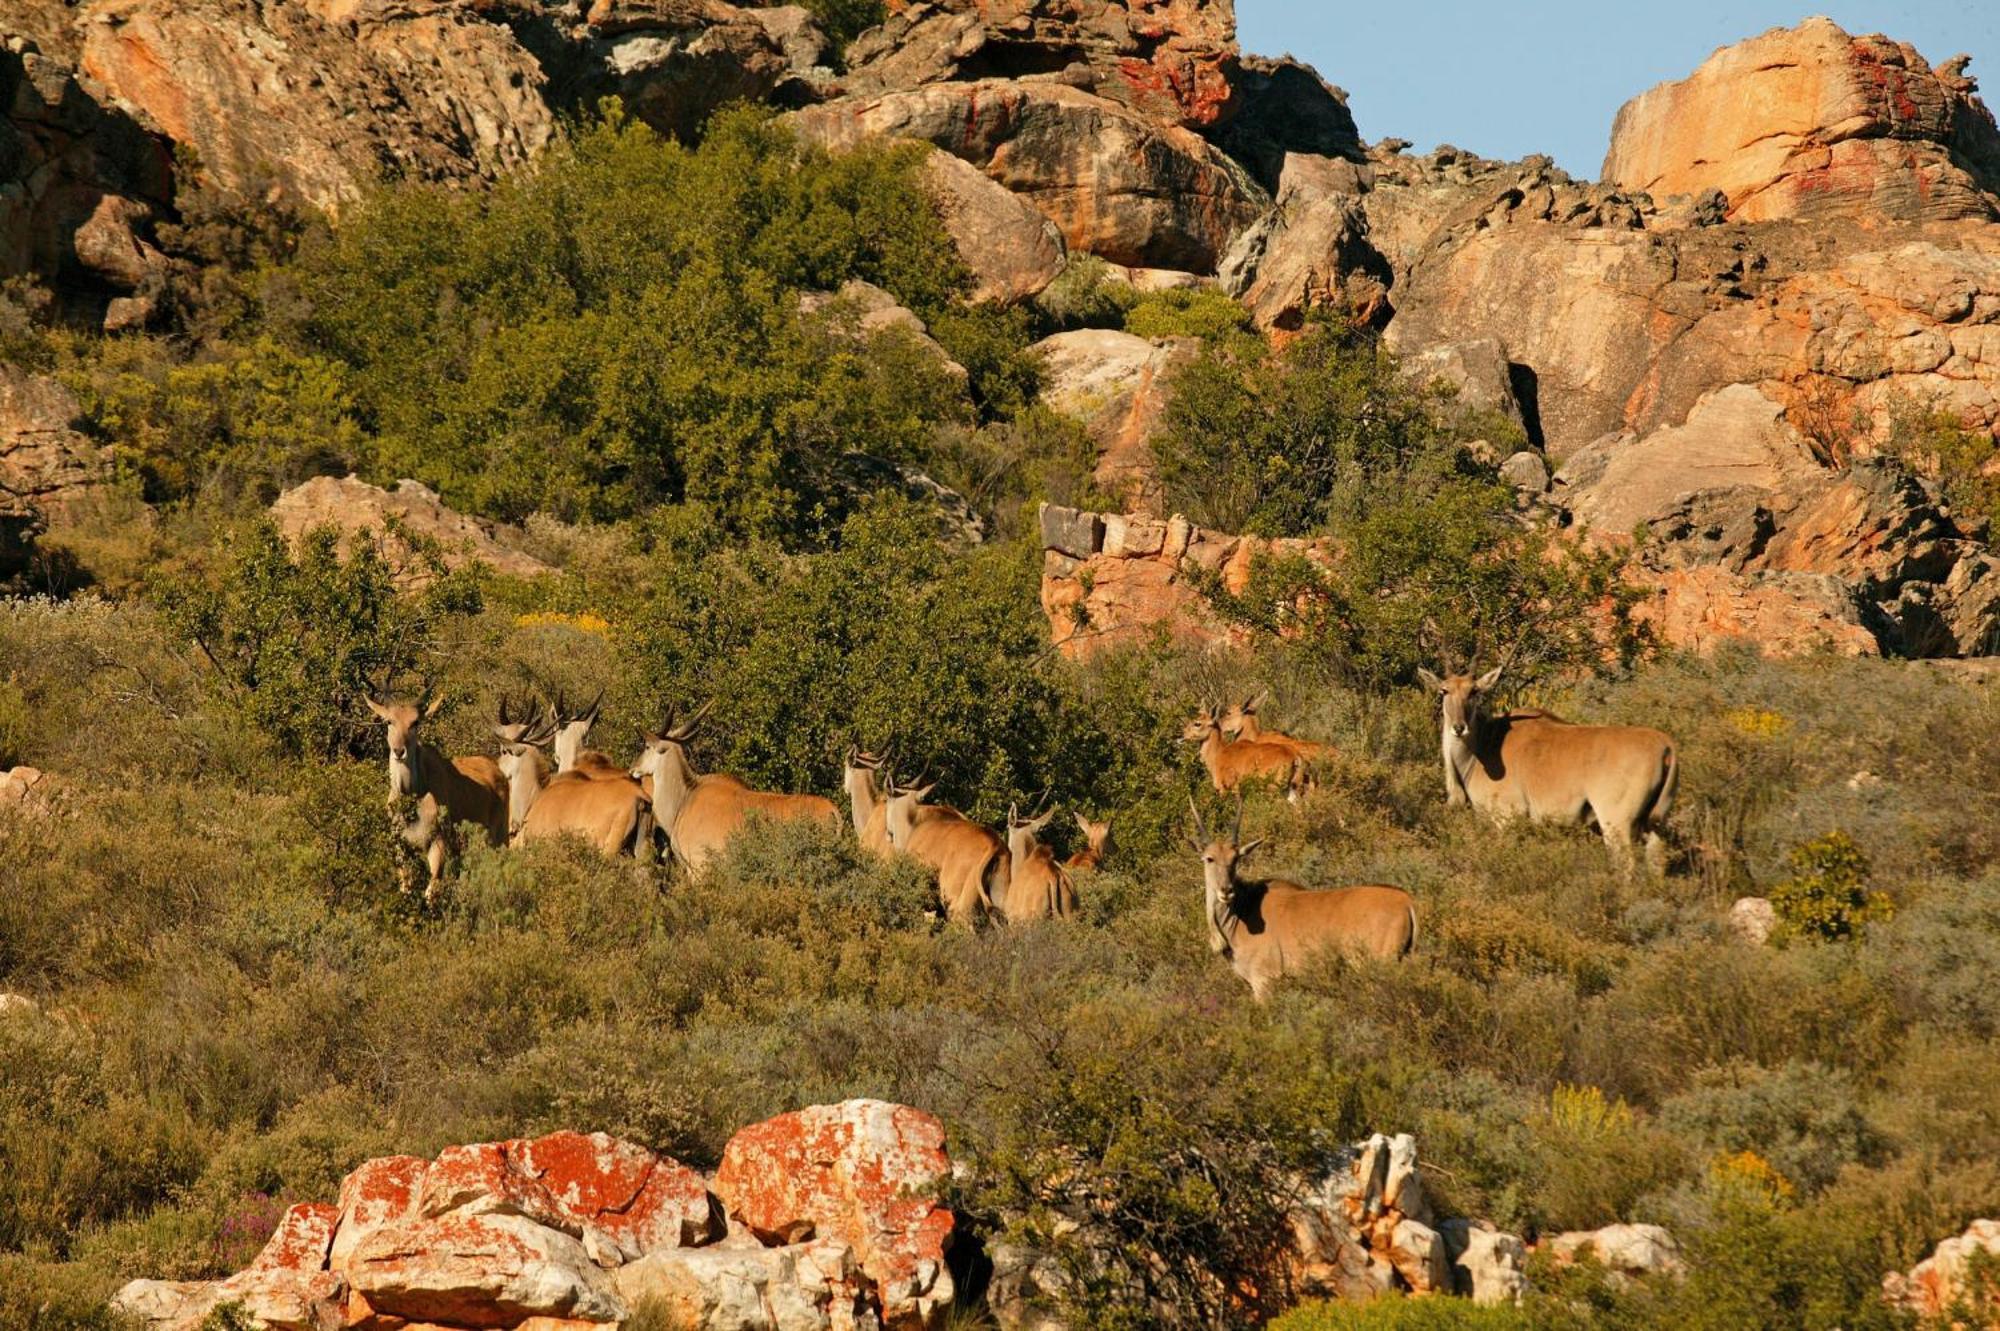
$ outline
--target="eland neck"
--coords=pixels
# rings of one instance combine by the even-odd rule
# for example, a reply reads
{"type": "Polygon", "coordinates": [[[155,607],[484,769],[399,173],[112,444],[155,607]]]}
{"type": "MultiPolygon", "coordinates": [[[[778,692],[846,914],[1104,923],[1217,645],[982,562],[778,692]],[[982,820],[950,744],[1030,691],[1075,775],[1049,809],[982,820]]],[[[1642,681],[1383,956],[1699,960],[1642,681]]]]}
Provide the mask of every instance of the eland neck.
{"type": "Polygon", "coordinates": [[[657,826],[670,832],[681,809],[700,777],[692,767],[681,744],[672,741],[655,753],[649,770],[653,778],[653,809],[657,826]]]}
{"type": "Polygon", "coordinates": [[[872,772],[867,768],[849,766],[844,775],[844,785],[850,797],[851,815],[856,834],[861,835],[880,798],[872,772]]]}

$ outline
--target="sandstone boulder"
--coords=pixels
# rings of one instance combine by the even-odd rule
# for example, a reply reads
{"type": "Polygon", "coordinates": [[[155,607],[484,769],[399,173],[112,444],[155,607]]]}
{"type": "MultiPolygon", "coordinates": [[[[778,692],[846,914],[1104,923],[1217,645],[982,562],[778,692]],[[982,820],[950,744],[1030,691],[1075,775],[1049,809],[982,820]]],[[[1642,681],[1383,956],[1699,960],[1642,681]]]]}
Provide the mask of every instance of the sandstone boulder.
{"type": "Polygon", "coordinates": [[[965,368],[952,359],[949,352],[932,338],[921,318],[898,302],[890,292],[860,279],[850,279],[836,292],[805,292],[799,297],[799,308],[806,316],[818,318],[827,327],[858,342],[893,329],[910,338],[954,378],[963,381],[968,377],[965,368]]]}
{"type": "Polygon", "coordinates": [[[403,1219],[376,1228],[353,1249],[341,1274],[374,1313],[420,1322],[434,1322],[469,1328],[509,1328],[530,1317],[545,1316],[596,1322],[619,1321],[626,1310],[580,1240],[516,1213],[452,1213],[433,1218],[403,1219]]]}
{"type": "Polygon", "coordinates": [[[74,394],[53,379],[31,374],[16,365],[0,362],[0,576],[7,576],[24,566],[32,540],[46,528],[48,518],[91,493],[108,478],[108,466],[96,447],[77,429],[82,413],[74,394]]]}
{"type": "Polygon", "coordinates": [[[669,1326],[687,1331],[870,1331],[879,1325],[852,1249],[840,1242],[812,1241],[770,1248],[738,1245],[656,1252],[620,1269],[613,1278],[614,1287],[629,1308],[650,1300],[662,1309],[669,1326]]]}
{"type": "Polygon", "coordinates": [[[957,252],[976,279],[972,299],[1014,303],[1034,297],[1061,273],[1067,258],[1061,232],[1030,204],[990,179],[971,164],[946,151],[933,151],[925,160],[923,179],[957,252]]]}
{"type": "Polygon", "coordinates": [[[727,1145],[713,1185],[733,1221],[768,1244],[791,1244],[814,1238],[846,1244],[878,1291],[884,1326],[891,1328],[936,1327],[953,1301],[954,1286],[943,1259],[955,1228],[952,1213],[935,1201],[935,1190],[951,1169],[938,1119],[912,1108],[870,1100],[855,1100],[836,1105],[813,1106],[739,1131],[727,1145]]]}
{"type": "Polygon", "coordinates": [[[1982,1280],[1975,1268],[1979,1263],[2000,1260],[2000,1220],[1978,1219],[1961,1234],[1942,1240],[1932,1254],[1907,1273],[1892,1272],[1883,1278],[1884,1296],[1890,1303],[1928,1322],[1947,1317],[1958,1307],[1970,1304],[1979,1297],[1991,1302],[2000,1292],[1989,1264],[1982,1280]]]}
{"type": "Polygon", "coordinates": [[[1460,413],[1481,412],[1495,414],[1525,429],[1525,419],[1513,386],[1514,371],[1504,346],[1494,337],[1480,337],[1430,344],[1400,360],[1399,370],[1414,383],[1451,392],[1449,407],[1460,413]]]}
{"type": "Polygon", "coordinates": [[[1960,65],[1936,71],[1910,46],[1881,35],[1853,37],[1827,18],[1815,17],[1791,29],[1776,29],[1716,52],[1687,79],[1658,86],[1627,103],[1617,115],[1602,175],[1608,183],[1662,197],[1720,189],[1728,198],[1730,216],[1747,221],[1858,215],[1868,220],[1938,220],[2000,216],[1993,193],[2000,190],[2000,136],[1960,65]]]}
{"type": "Polygon", "coordinates": [[[1218,123],[1234,109],[1231,75],[1236,66],[1235,20],[1231,0],[1171,0],[1138,6],[1106,0],[1057,3],[1047,0],[919,0],[894,6],[885,23],[861,35],[848,47],[846,88],[865,96],[945,82],[1058,75],[1155,123],[1200,128],[1218,123]]]}
{"type": "Polygon", "coordinates": [[[1150,444],[1169,397],[1172,371],[1199,355],[1199,341],[1189,338],[1148,339],[1117,330],[1082,329],[1052,335],[1034,346],[1043,368],[1042,403],[1082,424],[1099,453],[1093,477],[1101,488],[1136,508],[1158,501],[1157,471],[1150,444]]]}
{"type": "Polygon", "coordinates": [[[270,507],[271,516],[288,539],[297,541],[309,530],[330,525],[341,533],[344,548],[366,532],[406,584],[419,584],[429,577],[406,534],[436,542],[445,567],[454,569],[475,562],[509,575],[527,577],[549,572],[549,566],[507,543],[512,533],[448,509],[436,493],[415,481],[401,480],[393,490],[385,490],[351,475],[345,478],[317,477],[283,493],[270,507]]]}
{"type": "Polygon", "coordinates": [[[112,1309],[134,1318],[153,1331],[196,1331],[217,1307],[234,1303],[259,1324],[282,1331],[333,1331],[344,1324],[345,1281],[324,1268],[337,1214],[333,1206],[301,1203],[288,1209],[263,1249],[246,1270],[224,1280],[185,1282],[139,1280],[128,1283],[113,1296],[112,1309]]]}
{"type": "Polygon", "coordinates": [[[1628,1278],[1658,1275],[1677,1276],[1684,1270],[1678,1244],[1668,1232],[1660,1226],[1647,1224],[1615,1224],[1596,1230],[1559,1233],[1547,1240],[1547,1246],[1559,1261],[1571,1261],[1585,1254],[1592,1256],[1614,1276],[1628,1278]]]}
{"type": "Polygon", "coordinates": [[[1367,215],[1359,191],[1333,190],[1294,185],[1281,187],[1276,206],[1239,234],[1220,264],[1225,290],[1242,300],[1261,329],[1297,330],[1311,310],[1345,310],[1358,321],[1370,324],[1385,307],[1390,271],[1368,240],[1367,215]]]}
{"type": "Polygon", "coordinates": [[[809,11],[797,6],[741,7],[718,0],[595,0],[575,8],[554,4],[538,6],[543,22],[520,25],[527,32],[552,27],[558,36],[535,43],[543,69],[549,74],[548,98],[555,106],[590,108],[606,97],[618,97],[626,111],[661,133],[692,143],[713,111],[733,101],[792,103],[816,99],[831,72],[824,68],[828,42],[809,11]]]}
{"type": "Polygon", "coordinates": [[[1777,924],[1776,909],[1770,898],[1754,897],[1740,897],[1732,905],[1728,915],[1728,923],[1731,930],[1746,941],[1754,945],[1761,945],[1768,941],[1777,924]]]}
{"type": "Polygon", "coordinates": [[[848,97],[795,112],[792,123],[811,141],[838,148],[872,137],[904,137],[925,140],[972,163],[991,179],[1028,200],[1057,226],[1069,250],[1093,253],[1120,264],[1211,273],[1236,232],[1255,220],[1269,199],[1241,166],[1194,132],[1150,121],[1112,101],[1064,84],[983,80],[927,85],[906,91],[848,97]]]}
{"type": "Polygon", "coordinates": [[[1500,1231],[1486,1222],[1458,1219],[1444,1221],[1439,1228],[1445,1241],[1454,1291],[1482,1305],[1518,1301],[1527,1288],[1525,1246],[1520,1238],[1500,1231]]]}
{"type": "Polygon", "coordinates": [[[525,162],[555,136],[555,116],[544,97],[544,71],[507,28],[482,16],[478,8],[442,0],[309,0],[275,5],[249,0],[103,0],[83,20],[82,68],[112,102],[193,152],[209,182],[244,199],[278,197],[327,209],[352,201],[382,172],[434,182],[486,178],[525,162]]]}

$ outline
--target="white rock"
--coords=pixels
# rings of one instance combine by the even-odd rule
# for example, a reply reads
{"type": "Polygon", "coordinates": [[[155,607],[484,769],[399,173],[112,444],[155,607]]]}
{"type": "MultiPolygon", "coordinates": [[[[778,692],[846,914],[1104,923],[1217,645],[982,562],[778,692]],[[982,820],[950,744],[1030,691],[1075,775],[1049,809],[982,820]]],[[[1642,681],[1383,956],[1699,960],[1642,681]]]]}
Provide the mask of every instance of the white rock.
{"type": "Polygon", "coordinates": [[[1587,1251],[1612,1273],[1623,1276],[1680,1275],[1683,1265],[1678,1244],[1668,1232],[1660,1226],[1647,1224],[1615,1224],[1593,1231],[1572,1231],[1559,1234],[1548,1240],[1549,1246],[1559,1259],[1572,1260],[1587,1251]]]}
{"type": "Polygon", "coordinates": [[[1743,897],[1734,902],[1728,916],[1729,925],[1739,936],[1756,945],[1766,943],[1777,925],[1775,906],[1767,897],[1743,897]]]}

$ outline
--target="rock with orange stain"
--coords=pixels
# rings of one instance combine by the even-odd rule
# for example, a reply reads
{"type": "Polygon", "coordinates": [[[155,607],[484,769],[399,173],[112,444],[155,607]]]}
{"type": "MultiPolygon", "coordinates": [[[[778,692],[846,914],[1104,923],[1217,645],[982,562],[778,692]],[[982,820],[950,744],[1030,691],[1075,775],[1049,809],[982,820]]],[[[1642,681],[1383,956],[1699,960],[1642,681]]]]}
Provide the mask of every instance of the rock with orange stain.
{"type": "Polygon", "coordinates": [[[392,1156],[370,1159],[345,1176],[339,1190],[336,1227],[330,1246],[328,1265],[336,1272],[345,1270],[355,1250],[375,1229],[413,1217],[429,1162],[413,1156],[392,1156]]]}
{"type": "Polygon", "coordinates": [[[817,1238],[851,1247],[863,1274],[876,1285],[885,1328],[927,1328],[940,1326],[956,1292],[944,1259],[954,1231],[954,1215],[936,1200],[936,1191],[951,1173],[942,1124],[931,1115],[909,1107],[871,1100],[851,1100],[840,1104],[813,1106],[740,1130],[727,1145],[713,1184],[734,1222],[768,1245],[794,1244],[817,1238]]]}
{"type": "Polygon", "coordinates": [[[272,5],[249,0],[106,0],[92,8],[83,27],[82,70],[104,90],[104,96],[193,153],[207,182],[240,198],[262,200],[267,194],[325,209],[354,201],[385,167],[405,176],[440,182],[490,177],[524,163],[555,137],[555,114],[543,95],[543,69],[506,27],[450,0],[330,0],[272,5]]]}
{"type": "Polygon", "coordinates": [[[1607,182],[1662,198],[1719,189],[1728,197],[1730,217],[1742,221],[1859,216],[1864,221],[1986,219],[2000,215],[2000,133],[1960,64],[1934,69],[1913,47],[1882,35],[1852,36],[1827,18],[1817,17],[1720,49],[1684,80],[1659,85],[1626,103],[1617,115],[1602,175],[1607,182]]]}
{"type": "MultiPolygon", "coordinates": [[[[1997,1293],[1992,1264],[2000,1260],[2000,1219],[1974,1219],[1964,1232],[1941,1241],[1931,1255],[1922,1260],[1909,1273],[1891,1272],[1882,1279],[1885,1300],[1930,1324],[1934,1320],[1947,1321],[1955,1310],[1971,1306],[1991,1307],[1997,1293]]],[[[1989,1331],[2000,1323],[1988,1320],[1981,1324],[1981,1331],[1989,1331]]]]}
{"type": "Polygon", "coordinates": [[[721,1222],[702,1176],[670,1158],[605,1134],[562,1131],[520,1143],[516,1155],[522,1169],[532,1176],[568,1217],[614,1244],[622,1260],[629,1261],[653,1251],[707,1243],[720,1236],[721,1222]]]}
{"type": "Polygon", "coordinates": [[[1626,581],[1642,594],[1632,613],[1635,620],[1652,628],[1661,642],[1703,654],[1733,643],[1753,642],[1766,656],[1810,655],[1823,652],[1854,656],[1881,654],[1878,638],[1862,623],[1861,603],[1851,588],[1833,575],[1734,572],[1719,565],[1654,572],[1630,572],[1626,581]]]}
{"type": "Polygon", "coordinates": [[[789,121],[805,139],[840,149],[868,140],[902,137],[927,141],[963,159],[1032,204],[1055,224],[1069,250],[1091,253],[1122,265],[1211,273],[1236,234],[1256,219],[1270,200],[1244,167],[1194,131],[1151,120],[1108,98],[1062,83],[980,79],[845,97],[793,113],[789,121]]]}

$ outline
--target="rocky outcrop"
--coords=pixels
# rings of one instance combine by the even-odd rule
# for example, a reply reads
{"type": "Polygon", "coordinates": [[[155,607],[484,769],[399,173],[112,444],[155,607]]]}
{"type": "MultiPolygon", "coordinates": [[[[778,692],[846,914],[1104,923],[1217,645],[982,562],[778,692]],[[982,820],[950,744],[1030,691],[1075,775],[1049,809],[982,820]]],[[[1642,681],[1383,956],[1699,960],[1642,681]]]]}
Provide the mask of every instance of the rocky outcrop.
{"type": "Polygon", "coordinates": [[[82,69],[109,101],[191,151],[205,180],[245,200],[275,197],[328,209],[350,201],[382,174],[437,182],[489,177],[525,162],[555,135],[555,117],[544,95],[543,69],[506,28],[451,0],[307,0],[279,5],[247,0],[101,0],[82,18],[82,69]]]}
{"type": "Polygon", "coordinates": [[[28,373],[17,366],[0,361],[0,578],[17,572],[25,565],[33,539],[46,528],[48,519],[96,490],[108,477],[108,465],[97,447],[78,430],[82,409],[72,393],[53,379],[28,373]]]}
{"type": "MultiPolygon", "coordinates": [[[[72,315],[125,328],[148,318],[166,282],[165,262],[149,241],[152,221],[166,211],[172,194],[171,157],[167,144],[121,112],[101,106],[78,84],[68,63],[39,51],[33,41],[12,36],[0,53],[0,277],[36,274],[54,281],[72,315]]],[[[11,23],[0,31],[19,33],[11,23]]]]}
{"type": "Polygon", "coordinates": [[[399,481],[393,490],[385,490],[351,475],[345,478],[317,477],[283,493],[270,507],[271,516],[286,537],[296,542],[313,529],[330,526],[341,534],[344,549],[365,532],[407,585],[420,585],[430,577],[410,537],[435,545],[445,567],[455,569],[475,562],[510,575],[527,577],[549,572],[551,567],[500,539],[505,533],[496,525],[462,515],[445,506],[437,494],[412,479],[399,481]]]}
{"type": "Polygon", "coordinates": [[[943,82],[1055,76],[1157,123],[1200,129],[1220,123],[1234,113],[1236,54],[1233,0],[1168,0],[1138,5],[1109,0],[1056,3],[1046,0],[918,0],[894,7],[886,22],[855,39],[847,53],[849,70],[843,84],[849,91],[866,97],[943,82]]]}
{"type": "Polygon", "coordinates": [[[1168,400],[1171,373],[1198,355],[1199,341],[1189,338],[1148,339],[1114,329],[1081,329],[1052,335],[1034,346],[1043,369],[1042,404],[1082,424],[1099,453],[1093,477],[1099,487],[1134,509],[1156,504],[1159,498],[1151,440],[1168,400]]]}
{"type": "Polygon", "coordinates": [[[1775,401],[1753,387],[1737,384],[1702,398],[1684,425],[1666,427],[1643,437],[1611,436],[1574,455],[1557,476],[1557,499],[1591,539],[1620,549],[1639,536],[1627,579],[1654,593],[1637,611],[1668,643],[1703,650],[1726,638],[1750,638],[1769,652],[1789,654],[1827,648],[1861,655],[1886,651],[1916,656],[1981,654],[2000,641],[1993,559],[1983,545],[1964,538],[1909,475],[1893,464],[1864,459],[1839,470],[1822,465],[1775,401]]]}
{"type": "Polygon", "coordinates": [[[978,80],[847,98],[795,112],[793,123],[808,140],[839,149],[870,138],[901,137],[923,140],[955,154],[1030,203],[1055,224],[1070,250],[1092,253],[1125,265],[1211,272],[1237,232],[1256,220],[1269,199],[1239,164],[1193,131],[1150,120],[1107,98],[1059,83],[978,80]]]}
{"type": "Polygon", "coordinates": [[[1603,169],[1606,182],[1659,197],[1723,191],[1731,217],[1741,221],[1858,217],[1868,221],[1927,221],[2000,216],[2000,135],[1959,60],[1935,69],[1911,46],[1880,35],[1853,37],[1827,18],[1816,16],[1791,29],[1776,29],[1716,52],[1686,79],[1660,85],[1627,102],[1617,115],[1603,169]]]}
{"type": "Polygon", "coordinates": [[[813,1237],[845,1243],[878,1292],[884,1327],[892,1331],[937,1327],[954,1299],[954,1283],[943,1261],[956,1225],[952,1213],[936,1201],[936,1191],[950,1174],[942,1124],[932,1116],[906,1106],[863,1100],[802,1110],[738,1132],[726,1149],[714,1185],[733,1222],[768,1244],[794,1244],[813,1237]]]}
{"type": "Polygon", "coordinates": [[[1446,1241],[1437,1229],[1418,1174],[1415,1139],[1406,1134],[1390,1137],[1378,1134],[1352,1149],[1333,1171],[1306,1192],[1290,1211],[1295,1259],[1294,1280],[1302,1293],[1342,1299],[1365,1300],[1390,1292],[1425,1294],[1451,1291],[1454,1287],[1446,1241]]]}
{"type": "Polygon", "coordinates": [[[407,1325],[438,1331],[580,1331],[621,1322],[642,1304],[663,1307],[672,1325],[719,1331],[855,1331],[940,1325],[955,1295],[942,1259],[956,1220],[930,1196],[950,1168],[936,1119],[902,1106],[854,1100],[801,1111],[745,1130],[731,1141],[714,1184],[735,1219],[726,1236],[708,1181],[669,1158],[609,1136],[571,1132],[449,1148],[432,1161],[396,1156],[367,1162],[344,1180],[337,1205],[294,1205],[251,1267],[220,1282],[132,1281],[117,1293],[112,1306],[152,1331],[194,1331],[215,1308],[234,1302],[258,1324],[309,1331],[375,1331],[407,1325]]]}
{"type": "Polygon", "coordinates": [[[963,383],[969,375],[932,336],[920,317],[900,303],[889,291],[859,279],[850,279],[836,292],[805,292],[799,298],[800,312],[837,336],[863,345],[877,335],[892,332],[907,339],[937,363],[939,369],[963,383]]]}
{"type": "Polygon", "coordinates": [[[1648,1224],[1615,1224],[1592,1231],[1571,1231],[1556,1234],[1545,1241],[1545,1245],[1558,1262],[1570,1262],[1587,1255],[1599,1263],[1616,1278],[1629,1279],[1653,1276],[1679,1276],[1684,1269],[1679,1246],[1670,1233],[1660,1226],[1648,1224]]]}
{"type": "Polygon", "coordinates": [[[1907,1273],[1891,1272],[1883,1278],[1883,1294],[1890,1303],[1930,1324],[1934,1319],[1941,1322],[1962,1308],[1982,1307],[1990,1311],[2000,1299],[2000,1280],[1995,1279],[1993,1263],[2000,1262],[2000,1220],[1981,1219],[1973,1221],[1963,1233],[1941,1241],[1933,1253],[1907,1273]]]}
{"type": "Polygon", "coordinates": [[[1178,514],[1163,520],[1144,514],[1100,514],[1044,504],[1039,511],[1044,558],[1041,601],[1055,645],[1067,656],[1078,660],[1109,647],[1147,642],[1160,632],[1175,641],[1207,644],[1247,642],[1249,631],[1216,619],[1203,588],[1203,579],[1213,577],[1231,594],[1243,591],[1256,558],[1296,556],[1327,563],[1333,556],[1327,542],[1223,534],[1197,527],[1178,514]]]}
{"type": "Polygon", "coordinates": [[[558,109],[588,114],[606,97],[617,97],[626,111],[661,133],[691,142],[714,110],[736,100],[794,105],[817,99],[831,72],[825,68],[829,44],[809,11],[798,6],[740,7],[717,0],[595,0],[575,6],[537,0],[515,0],[511,7],[514,30],[539,60],[549,80],[547,97],[558,109]]]}

